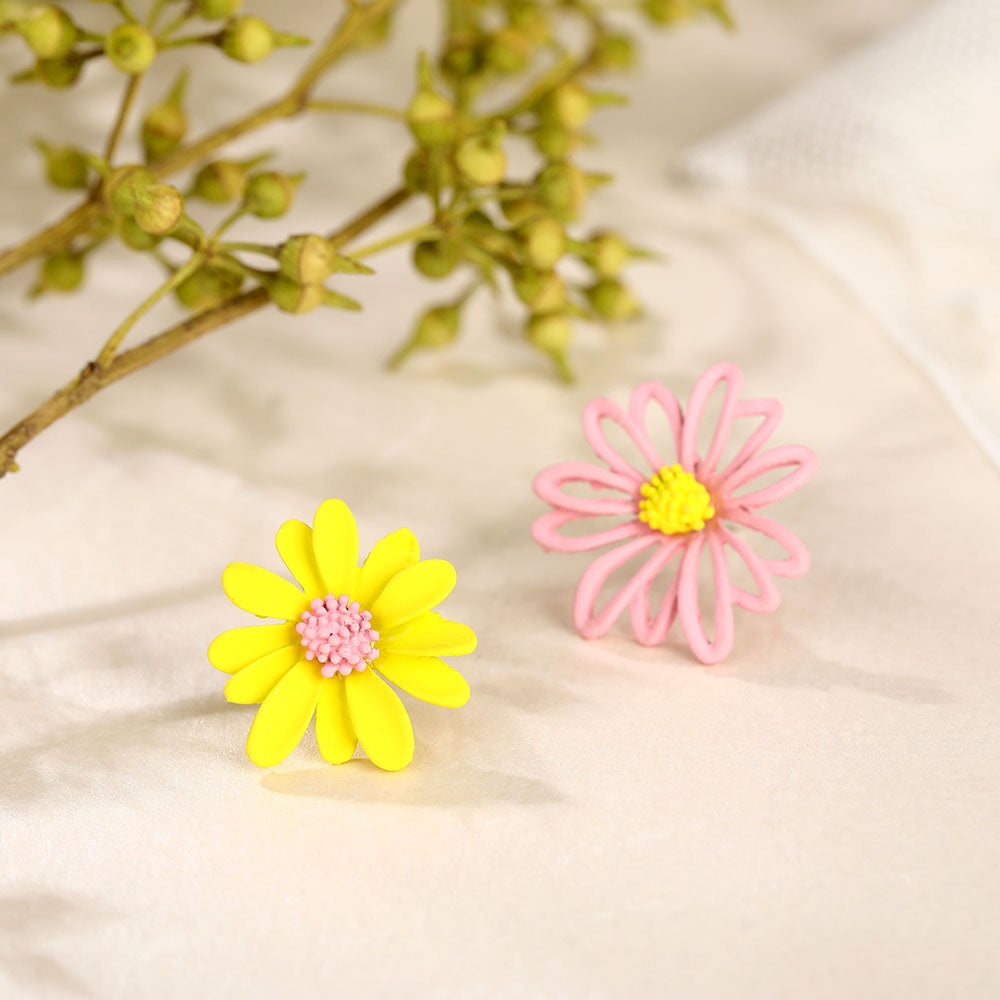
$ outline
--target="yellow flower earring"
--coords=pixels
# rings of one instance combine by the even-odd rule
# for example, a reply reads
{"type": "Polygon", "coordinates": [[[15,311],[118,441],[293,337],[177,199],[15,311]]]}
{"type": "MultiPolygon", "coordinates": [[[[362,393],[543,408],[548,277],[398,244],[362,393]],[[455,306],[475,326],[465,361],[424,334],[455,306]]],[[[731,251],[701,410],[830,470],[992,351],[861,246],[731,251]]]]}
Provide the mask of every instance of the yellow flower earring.
{"type": "Polygon", "coordinates": [[[387,681],[413,696],[446,708],[464,705],[470,694],[466,679],[439,658],[472,653],[477,641],[470,627],[444,618],[432,609],[449,595],[457,581],[454,566],[442,559],[421,560],[417,538],[404,527],[379,540],[359,568],[357,524],[347,505],[332,498],[319,506],[311,528],[300,520],[285,521],[275,537],[277,552],[299,586],[250,563],[227,565],[222,578],[225,593],[236,606],[261,618],[280,619],[278,623],[232,629],[216,637],[207,651],[211,665],[231,675],[224,692],[230,703],[260,704],[245,745],[250,761],[264,767],[281,762],[301,740],[314,714],[317,743],[324,760],[337,764],[350,760],[359,744],[373,764],[385,770],[398,771],[412,762],[414,736],[406,708],[387,681]]]}

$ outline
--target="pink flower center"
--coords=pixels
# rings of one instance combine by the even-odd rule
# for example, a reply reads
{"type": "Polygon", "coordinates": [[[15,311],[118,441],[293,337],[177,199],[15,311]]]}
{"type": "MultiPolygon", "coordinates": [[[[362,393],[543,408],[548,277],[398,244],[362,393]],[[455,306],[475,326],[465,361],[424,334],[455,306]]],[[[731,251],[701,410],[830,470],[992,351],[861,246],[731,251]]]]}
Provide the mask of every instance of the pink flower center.
{"type": "Polygon", "coordinates": [[[375,646],[380,634],[371,627],[371,611],[361,611],[359,603],[346,595],[338,597],[328,594],[325,599],[314,598],[310,605],[311,610],[302,612],[302,621],[296,624],[296,631],[301,635],[301,644],[307,648],[305,655],[306,660],[316,659],[322,665],[321,672],[324,677],[331,677],[338,672],[346,677],[352,670],[363,671],[380,653],[375,646]]]}

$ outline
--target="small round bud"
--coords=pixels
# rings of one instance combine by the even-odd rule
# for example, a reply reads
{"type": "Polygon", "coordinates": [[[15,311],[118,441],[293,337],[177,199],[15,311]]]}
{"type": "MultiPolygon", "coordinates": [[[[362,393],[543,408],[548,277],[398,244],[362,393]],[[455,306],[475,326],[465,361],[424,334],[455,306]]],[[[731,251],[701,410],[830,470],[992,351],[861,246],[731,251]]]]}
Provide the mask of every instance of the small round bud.
{"type": "Polygon", "coordinates": [[[536,177],[534,182],[537,198],[560,221],[571,221],[578,216],[587,192],[587,182],[582,172],[570,163],[563,161],[548,164],[536,177]]]}
{"type": "Polygon", "coordinates": [[[602,278],[615,278],[621,272],[629,257],[629,247],[619,236],[611,232],[597,233],[590,241],[586,249],[585,259],[602,278]]]}
{"type": "Polygon", "coordinates": [[[82,154],[74,148],[65,146],[50,146],[42,141],[36,143],[44,158],[46,178],[53,186],[64,189],[81,189],[88,187],[88,166],[82,154]]]}
{"type": "Polygon", "coordinates": [[[507,198],[501,200],[501,210],[506,218],[516,227],[522,225],[545,214],[544,210],[537,201],[527,197],[521,197],[514,199],[507,198]]]}
{"type": "Polygon", "coordinates": [[[635,62],[635,46],[631,37],[625,34],[611,34],[599,37],[594,45],[593,58],[599,68],[610,70],[626,70],[632,68],[635,62]]]}
{"type": "Polygon", "coordinates": [[[636,316],[640,311],[638,304],[626,287],[616,280],[606,279],[593,285],[586,290],[586,296],[595,313],[600,317],[611,320],[622,320],[636,316]]]}
{"type": "Polygon", "coordinates": [[[522,233],[527,258],[534,267],[544,271],[552,268],[562,255],[565,247],[565,235],[562,225],[552,217],[542,217],[526,226],[522,233]]]}
{"type": "Polygon", "coordinates": [[[448,100],[432,90],[424,89],[416,94],[406,111],[406,121],[413,135],[422,146],[437,147],[449,145],[455,137],[454,107],[448,100]]]}
{"type": "Polygon", "coordinates": [[[201,17],[208,20],[222,20],[236,15],[243,6],[243,0],[195,0],[194,7],[196,13],[201,17]]]}
{"type": "Polygon", "coordinates": [[[500,30],[489,40],[485,52],[486,62],[497,72],[503,74],[516,74],[526,68],[531,55],[531,43],[523,33],[514,28],[509,27],[500,30]]]}
{"type": "Polygon", "coordinates": [[[283,275],[278,275],[267,282],[267,289],[270,299],[283,311],[295,314],[301,314],[311,311],[323,303],[325,290],[321,284],[301,284],[283,275]]]}
{"type": "Polygon", "coordinates": [[[48,60],[38,60],[36,67],[37,77],[46,85],[52,88],[59,89],[68,87],[74,84],[80,76],[82,69],[82,62],[77,58],[71,55],[66,57],[48,60]]]}
{"type": "Polygon", "coordinates": [[[453,305],[432,307],[417,320],[411,342],[414,347],[441,348],[455,340],[459,330],[461,310],[459,306],[453,305]]]}
{"type": "Polygon", "coordinates": [[[551,32],[547,13],[540,4],[528,1],[511,5],[508,12],[511,26],[531,42],[537,45],[543,44],[549,39],[551,32]]]}
{"type": "Polygon", "coordinates": [[[113,170],[103,181],[102,190],[104,201],[116,211],[124,215],[130,215],[135,211],[138,195],[155,183],[155,179],[147,168],[139,166],[123,166],[113,170]]]}
{"type": "Polygon", "coordinates": [[[208,164],[201,168],[196,175],[190,193],[212,203],[220,204],[239,199],[245,192],[247,171],[244,166],[234,161],[220,160],[208,164]]]}
{"type": "Polygon", "coordinates": [[[414,264],[418,271],[428,277],[435,279],[441,279],[452,273],[460,261],[461,257],[460,250],[454,243],[444,240],[430,240],[417,244],[413,252],[413,258],[414,264]]]}
{"type": "Polygon", "coordinates": [[[142,142],[147,161],[153,161],[163,158],[177,147],[186,133],[188,124],[186,115],[180,106],[170,103],[163,103],[150,109],[143,120],[141,132],[142,142]]]}
{"type": "Polygon", "coordinates": [[[183,307],[199,311],[219,305],[238,293],[243,283],[243,276],[226,269],[208,265],[200,268],[178,285],[174,292],[175,296],[183,307]]]}
{"type": "Polygon", "coordinates": [[[254,63],[262,60],[271,54],[277,43],[274,31],[263,19],[253,15],[246,15],[231,21],[225,27],[220,44],[223,51],[232,59],[246,63],[254,63]]]}
{"type": "Polygon", "coordinates": [[[528,321],[527,330],[528,339],[539,349],[555,357],[564,357],[572,338],[572,328],[568,317],[561,313],[533,314],[528,321]]]}
{"type": "Polygon", "coordinates": [[[276,218],[288,211],[294,201],[295,193],[295,183],[288,175],[275,171],[268,171],[251,176],[247,182],[244,194],[244,204],[250,213],[261,218],[276,218]]]}
{"type": "Polygon", "coordinates": [[[150,32],[139,24],[123,24],[112,30],[105,39],[105,51],[109,59],[118,69],[130,74],[139,74],[145,72],[152,64],[157,53],[156,43],[150,32]]]}
{"type": "Polygon", "coordinates": [[[43,262],[39,288],[62,292],[70,292],[79,287],[84,277],[84,264],[82,255],[73,253],[69,251],[58,251],[47,257],[43,262]]]}
{"type": "Polygon", "coordinates": [[[456,165],[463,176],[475,186],[493,186],[499,184],[505,176],[507,164],[506,156],[498,142],[484,136],[474,136],[466,139],[459,145],[455,155],[456,165]]]}
{"type": "Polygon", "coordinates": [[[132,217],[119,215],[116,218],[116,228],[119,237],[125,245],[134,250],[141,252],[147,252],[155,248],[161,241],[162,237],[151,234],[142,229],[132,217]]]}
{"type": "Polygon", "coordinates": [[[449,79],[455,81],[472,78],[482,72],[484,65],[484,57],[479,35],[473,32],[452,35],[449,39],[447,47],[441,57],[439,65],[442,72],[449,79]]]}
{"type": "Polygon", "coordinates": [[[277,258],[281,274],[301,284],[321,284],[334,270],[337,258],[336,252],[328,240],[318,234],[305,234],[291,237],[282,245],[277,258]]]}
{"type": "Polygon", "coordinates": [[[16,29],[39,59],[57,59],[68,55],[77,40],[78,32],[70,17],[61,9],[49,4],[45,4],[30,11],[16,22],[16,29]]]}
{"type": "Polygon", "coordinates": [[[512,275],[512,283],[516,294],[534,312],[551,312],[562,308],[566,303],[565,286],[559,275],[552,271],[537,271],[531,268],[520,268],[512,275]]]}
{"type": "Polygon", "coordinates": [[[442,156],[433,154],[425,149],[417,149],[408,158],[404,168],[404,182],[411,191],[422,192],[438,191],[453,186],[455,178],[453,168],[442,156]]]}
{"type": "Polygon", "coordinates": [[[148,233],[155,235],[163,235],[174,229],[181,220],[184,212],[184,204],[182,195],[177,189],[169,185],[153,184],[138,195],[133,215],[137,224],[148,233]]]}
{"type": "Polygon", "coordinates": [[[555,122],[546,121],[531,131],[530,136],[539,152],[547,159],[560,159],[571,153],[579,143],[579,136],[555,122]]]}
{"type": "Polygon", "coordinates": [[[590,117],[592,106],[591,98],[584,88],[574,82],[567,82],[555,88],[540,104],[539,113],[543,120],[556,123],[566,129],[573,131],[580,129],[590,117]]]}

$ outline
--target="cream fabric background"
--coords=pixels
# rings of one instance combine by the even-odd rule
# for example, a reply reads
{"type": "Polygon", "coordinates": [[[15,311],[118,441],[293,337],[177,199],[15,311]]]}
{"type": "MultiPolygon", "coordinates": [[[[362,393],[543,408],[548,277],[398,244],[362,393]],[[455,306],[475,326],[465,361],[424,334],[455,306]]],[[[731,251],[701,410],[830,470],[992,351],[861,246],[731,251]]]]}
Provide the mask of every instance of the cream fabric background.
{"type": "MultiPolygon", "coordinates": [[[[0,484],[0,851],[0,996],[127,998],[328,996],[786,998],[992,998],[998,973],[998,578],[1000,482],[959,421],[851,296],[787,238],[748,213],[663,180],[678,152],[917,9],[917,1],[823,3],[744,0],[737,38],[703,27],[656,43],[632,108],[610,125],[610,143],[592,158],[622,175],[594,210],[669,255],[669,264],[634,271],[651,318],[632,330],[582,335],[579,384],[566,390],[484,310],[458,351],[420,360],[391,380],[378,367],[427,289],[410,275],[404,253],[381,259],[379,277],[349,282],[367,307],[359,318],[329,312],[294,321],[267,311],[216,334],[95,399],[24,450],[23,474],[0,484]],[[783,606],[769,618],[738,613],[736,651],[725,665],[703,669],[677,643],[646,651],[621,632],[593,644],[575,638],[568,619],[572,589],[587,557],[545,556],[530,541],[531,476],[552,461],[586,456],[577,414],[596,393],[622,398],[637,380],[658,376],[685,395],[700,370],[723,357],[743,365],[748,391],[786,402],[779,441],[810,443],[821,459],[817,478],[779,510],[814,552],[811,574],[782,584],[783,606]],[[480,652],[463,663],[474,698],[458,713],[410,702],[418,741],[413,767],[389,776],[360,761],[330,769],[307,740],[281,767],[260,772],[241,750],[253,709],[227,705],[203,651],[217,631],[242,622],[220,592],[219,571],[232,558],[278,566],[270,541],[282,518],[309,515],[327,495],[350,501],[367,543],[403,523],[415,529],[426,552],[454,560],[461,582],[446,610],[479,629],[480,652]]],[[[125,253],[101,265],[86,296],[22,308],[23,277],[2,284],[0,413],[18,416],[92,351],[152,275],[125,253]]],[[[332,223],[392,182],[393,126],[337,122],[322,136],[304,123],[276,129],[266,141],[311,166],[292,228],[332,223]]],[[[0,119],[15,150],[29,133],[98,129],[111,113],[114,78],[94,73],[89,105],[2,93],[0,119]]],[[[260,74],[219,62],[198,100],[205,124],[270,89],[296,62],[282,53],[260,74]]],[[[2,239],[7,243],[46,214],[29,159],[7,156],[2,239]]],[[[356,62],[329,84],[330,94],[400,93],[410,71],[398,46],[392,75],[377,61],[356,62]]],[[[406,13],[405,34],[432,30],[419,0],[406,13]]]]}

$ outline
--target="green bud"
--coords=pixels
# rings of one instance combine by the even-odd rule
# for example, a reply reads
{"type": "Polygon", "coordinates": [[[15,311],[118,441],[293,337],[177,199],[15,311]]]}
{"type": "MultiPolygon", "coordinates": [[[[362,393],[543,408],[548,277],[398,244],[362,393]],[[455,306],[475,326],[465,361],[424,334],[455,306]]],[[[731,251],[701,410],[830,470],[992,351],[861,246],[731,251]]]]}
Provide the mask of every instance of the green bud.
{"type": "Polygon", "coordinates": [[[137,166],[124,166],[112,170],[102,183],[102,194],[104,201],[116,211],[124,215],[131,215],[135,210],[138,196],[156,182],[148,168],[137,166]]]}
{"type": "Polygon", "coordinates": [[[208,20],[222,20],[236,15],[243,6],[243,0],[195,0],[193,5],[196,13],[201,17],[208,20]]]}
{"type": "Polygon", "coordinates": [[[501,199],[501,210],[506,218],[515,226],[520,226],[545,214],[544,210],[538,202],[528,197],[522,197],[514,199],[501,199]]]}
{"type": "Polygon", "coordinates": [[[252,15],[246,15],[230,21],[224,29],[221,41],[221,48],[231,59],[246,63],[255,63],[269,56],[278,42],[274,30],[262,18],[252,15]]]}
{"type": "Polygon", "coordinates": [[[142,229],[136,221],[130,216],[118,215],[116,219],[116,228],[119,237],[125,245],[134,250],[141,252],[147,252],[155,248],[161,241],[162,237],[151,234],[142,229]]]}
{"type": "Polygon", "coordinates": [[[733,28],[733,21],[724,3],[720,0],[643,0],[642,9],[650,19],[659,24],[670,26],[706,14],[713,16],[725,26],[733,28]]]}
{"type": "Polygon", "coordinates": [[[164,101],[152,107],[147,113],[142,124],[141,134],[143,146],[147,161],[153,161],[163,158],[177,147],[187,131],[187,118],[183,109],[183,99],[187,81],[187,71],[182,71],[164,101]]]}
{"type": "Polygon", "coordinates": [[[555,122],[544,122],[531,131],[531,138],[539,152],[547,159],[560,159],[571,153],[579,143],[579,136],[555,122]]]}
{"type": "Polygon", "coordinates": [[[547,13],[540,4],[532,2],[523,2],[512,5],[509,9],[508,14],[511,26],[531,42],[537,45],[543,44],[549,39],[551,32],[547,13]]]}
{"type": "Polygon", "coordinates": [[[174,229],[181,220],[184,212],[184,204],[182,194],[174,186],[154,183],[138,194],[133,214],[137,224],[148,233],[155,235],[163,235],[174,229]]]}
{"type": "Polygon", "coordinates": [[[67,57],[47,60],[37,60],[35,71],[38,79],[46,85],[56,89],[66,88],[74,84],[80,76],[82,69],[82,64],[80,60],[72,55],[67,57]]]}
{"type": "Polygon", "coordinates": [[[447,78],[456,81],[473,77],[482,72],[484,64],[484,57],[479,35],[475,31],[453,34],[449,39],[440,61],[440,69],[447,78]]]}
{"type": "Polygon", "coordinates": [[[39,59],[59,59],[69,54],[77,40],[78,32],[70,17],[61,9],[48,3],[31,10],[16,22],[16,29],[39,59]]]}
{"type": "Polygon", "coordinates": [[[431,348],[441,348],[455,340],[459,331],[461,312],[460,305],[444,305],[429,309],[417,320],[411,340],[414,347],[431,348]]]}
{"type": "Polygon", "coordinates": [[[584,258],[602,278],[613,278],[620,274],[630,255],[629,247],[621,237],[611,232],[602,232],[595,235],[588,243],[584,254],[584,258]]]}
{"type": "Polygon", "coordinates": [[[508,26],[494,34],[487,44],[485,54],[486,62],[497,72],[503,74],[512,74],[519,73],[527,67],[531,54],[531,42],[521,31],[508,26]]]}
{"type": "Polygon", "coordinates": [[[543,120],[557,123],[566,129],[574,131],[580,129],[590,117],[592,106],[591,98],[585,89],[575,82],[567,82],[555,88],[540,102],[539,113],[543,120]]]}
{"type": "Polygon", "coordinates": [[[422,192],[438,191],[453,186],[455,179],[454,170],[444,157],[425,149],[417,149],[408,158],[404,168],[404,182],[411,191],[422,192]]]}
{"type": "Polygon", "coordinates": [[[243,276],[227,269],[210,265],[206,265],[196,271],[177,286],[174,293],[178,301],[186,308],[199,311],[219,305],[238,293],[243,283],[243,276]]]}
{"type": "Polygon", "coordinates": [[[279,217],[289,210],[294,200],[297,181],[288,175],[275,171],[269,171],[253,175],[247,182],[244,194],[244,204],[251,214],[267,219],[279,217]]]}
{"type": "Polygon", "coordinates": [[[123,24],[112,30],[105,39],[105,51],[109,59],[118,69],[130,74],[139,74],[145,72],[153,63],[157,50],[155,39],[146,28],[138,24],[123,24]]]}
{"type": "Polygon", "coordinates": [[[528,339],[534,346],[554,359],[563,377],[568,380],[571,376],[566,359],[566,355],[572,339],[572,328],[568,318],[563,312],[533,314],[528,321],[526,332],[528,339]]]}
{"type": "Polygon", "coordinates": [[[0,0],[0,35],[6,31],[12,31],[16,30],[16,22],[27,15],[29,11],[29,7],[20,0],[0,0]]]}
{"type": "Polygon", "coordinates": [[[448,100],[432,90],[421,90],[414,97],[406,111],[406,121],[413,135],[422,146],[437,147],[449,145],[455,137],[454,107],[448,100]]]}
{"type": "Polygon", "coordinates": [[[36,287],[39,291],[46,290],[51,290],[59,292],[70,292],[79,287],[84,277],[84,264],[82,255],[66,251],[57,251],[46,258],[43,262],[39,282],[36,287]]]}
{"type": "Polygon", "coordinates": [[[295,314],[301,314],[311,311],[323,303],[325,290],[321,284],[301,284],[283,275],[279,275],[267,281],[266,286],[270,299],[283,311],[295,314]]]}
{"type": "Polygon", "coordinates": [[[280,270],[283,275],[301,284],[321,284],[335,269],[338,255],[328,240],[318,234],[304,234],[291,237],[281,247],[277,258],[280,270]]]}
{"type": "Polygon", "coordinates": [[[599,37],[595,44],[592,57],[599,68],[609,70],[626,70],[632,68],[635,62],[635,45],[631,37],[625,34],[612,34],[599,37]]]}
{"type": "Polygon", "coordinates": [[[578,216],[587,192],[587,181],[582,172],[569,162],[557,161],[547,166],[533,179],[537,198],[560,221],[571,221],[578,216]]]}
{"type": "Polygon", "coordinates": [[[531,268],[520,268],[511,276],[515,293],[534,312],[539,313],[560,310],[566,303],[565,287],[560,276],[553,271],[538,271],[531,268]]]}
{"type": "Polygon", "coordinates": [[[46,178],[55,187],[66,189],[82,189],[88,186],[88,167],[84,156],[76,149],[66,146],[51,146],[39,139],[35,144],[45,159],[46,178]]]}
{"type": "Polygon", "coordinates": [[[621,320],[637,316],[640,311],[638,303],[625,286],[613,279],[605,279],[589,287],[586,291],[587,298],[595,313],[600,317],[611,320],[621,320]]]}
{"type": "Polygon", "coordinates": [[[190,193],[212,203],[220,204],[232,201],[242,197],[246,186],[247,168],[241,164],[234,161],[220,160],[208,164],[201,168],[196,175],[190,193]]]}
{"type": "Polygon", "coordinates": [[[418,243],[415,247],[413,253],[414,264],[419,272],[430,278],[437,279],[444,278],[453,272],[461,259],[460,248],[451,241],[443,240],[431,240],[418,243]]]}
{"type": "Polygon", "coordinates": [[[526,255],[532,266],[541,270],[551,269],[563,254],[565,246],[565,235],[562,225],[552,217],[542,217],[528,224],[522,232],[526,255]]]}
{"type": "Polygon", "coordinates": [[[456,165],[463,176],[475,186],[494,186],[501,183],[505,175],[507,164],[506,156],[499,143],[499,139],[492,136],[472,136],[462,141],[455,154],[456,165]]]}

